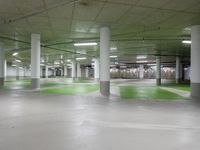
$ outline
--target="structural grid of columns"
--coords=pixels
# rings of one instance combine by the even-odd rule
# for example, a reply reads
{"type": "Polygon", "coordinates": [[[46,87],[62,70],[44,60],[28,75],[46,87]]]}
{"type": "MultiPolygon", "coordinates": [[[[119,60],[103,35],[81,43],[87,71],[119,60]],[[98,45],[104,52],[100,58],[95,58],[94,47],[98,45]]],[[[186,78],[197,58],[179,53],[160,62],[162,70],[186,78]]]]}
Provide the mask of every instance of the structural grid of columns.
{"type": "Polygon", "coordinates": [[[4,66],[5,60],[5,53],[3,45],[4,44],[0,42],[0,86],[3,86],[4,84],[4,80],[5,72],[4,74],[5,69],[4,71],[5,64],[4,66]]]}
{"type": "Polygon", "coordinates": [[[109,96],[110,94],[110,59],[109,55],[110,47],[110,31],[109,27],[102,27],[100,30],[100,93],[105,96],[109,96]]]}
{"type": "Polygon", "coordinates": [[[144,78],[144,66],[145,65],[141,64],[139,66],[139,78],[142,79],[144,78]]]}
{"type": "Polygon", "coordinates": [[[31,87],[32,89],[36,89],[40,88],[40,35],[38,34],[31,34],[31,87]]]}
{"type": "Polygon", "coordinates": [[[191,39],[192,43],[191,44],[191,94],[192,98],[196,99],[200,99],[200,25],[197,25],[192,27],[191,35],[191,39]]]}
{"type": "Polygon", "coordinates": [[[161,85],[161,57],[160,56],[156,56],[156,83],[158,86],[161,85]]]}
{"type": "Polygon", "coordinates": [[[179,84],[181,81],[181,75],[180,77],[181,73],[181,70],[180,57],[177,56],[176,59],[176,84],[179,84]]]}
{"type": "Polygon", "coordinates": [[[81,67],[80,63],[77,63],[77,78],[81,78],[81,67]]]}
{"type": "Polygon", "coordinates": [[[94,64],[94,79],[97,81],[99,81],[99,66],[100,68],[99,64],[99,60],[100,59],[96,58],[94,60],[93,58],[94,64]]]}
{"type": "Polygon", "coordinates": [[[72,70],[71,71],[71,75],[72,79],[75,79],[76,77],[76,64],[75,60],[71,60],[71,66],[72,70]]]}

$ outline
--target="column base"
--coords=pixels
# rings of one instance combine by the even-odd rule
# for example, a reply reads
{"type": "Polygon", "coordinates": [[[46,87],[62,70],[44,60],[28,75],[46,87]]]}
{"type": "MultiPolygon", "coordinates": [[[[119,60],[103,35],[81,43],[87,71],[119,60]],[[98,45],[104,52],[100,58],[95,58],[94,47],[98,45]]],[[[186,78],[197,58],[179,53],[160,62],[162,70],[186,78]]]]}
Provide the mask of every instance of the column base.
{"type": "Polygon", "coordinates": [[[110,94],[110,81],[100,81],[100,93],[105,96],[109,96],[110,94]]]}
{"type": "Polygon", "coordinates": [[[31,79],[31,89],[39,89],[40,87],[40,79],[36,78],[38,79],[34,78],[36,79],[31,79]]]}
{"type": "Polygon", "coordinates": [[[99,78],[95,78],[94,81],[99,82],[101,80],[99,78]]]}
{"type": "Polygon", "coordinates": [[[161,85],[161,78],[157,78],[156,81],[156,85],[159,86],[161,85]]]}
{"type": "Polygon", "coordinates": [[[21,78],[18,76],[16,76],[16,80],[19,80],[21,78]]]}
{"type": "Polygon", "coordinates": [[[1,77],[0,80],[0,86],[3,86],[4,84],[4,78],[1,77]]]}
{"type": "Polygon", "coordinates": [[[180,84],[181,83],[181,79],[176,79],[176,84],[180,84]]]}
{"type": "Polygon", "coordinates": [[[191,97],[196,100],[199,100],[200,98],[200,83],[191,83],[191,97]]]}

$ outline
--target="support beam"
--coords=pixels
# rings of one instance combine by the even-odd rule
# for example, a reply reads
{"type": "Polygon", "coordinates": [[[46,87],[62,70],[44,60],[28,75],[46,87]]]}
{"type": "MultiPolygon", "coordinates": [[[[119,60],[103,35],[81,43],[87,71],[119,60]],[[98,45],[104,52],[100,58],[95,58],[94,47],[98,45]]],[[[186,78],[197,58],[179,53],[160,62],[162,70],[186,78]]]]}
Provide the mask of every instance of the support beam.
{"type": "Polygon", "coordinates": [[[49,66],[47,64],[45,67],[45,78],[48,78],[48,72],[49,66]]]}
{"type": "Polygon", "coordinates": [[[31,87],[32,89],[36,89],[40,88],[40,35],[38,34],[31,34],[31,87]]]}
{"type": "Polygon", "coordinates": [[[99,66],[100,68],[99,64],[99,60],[100,59],[96,58],[94,60],[93,58],[94,64],[94,79],[97,81],[99,81],[99,66]]]}
{"type": "Polygon", "coordinates": [[[20,78],[20,71],[19,64],[17,64],[16,67],[16,80],[19,80],[20,78]]]}
{"type": "Polygon", "coordinates": [[[68,69],[67,65],[65,66],[64,67],[64,77],[67,77],[68,73],[68,69]]]}
{"type": "Polygon", "coordinates": [[[107,27],[102,27],[100,30],[100,93],[105,96],[109,96],[110,94],[110,59],[109,55],[110,47],[110,29],[107,27]]]}
{"type": "Polygon", "coordinates": [[[179,84],[181,80],[181,76],[179,75],[181,74],[180,70],[181,72],[180,67],[180,57],[177,56],[176,59],[176,84],[179,84]]]}
{"type": "Polygon", "coordinates": [[[5,64],[4,66],[5,60],[5,53],[3,45],[4,44],[0,42],[0,86],[3,86],[4,84],[4,78],[5,72],[4,74],[5,69],[4,71],[5,64]]]}
{"type": "Polygon", "coordinates": [[[5,60],[4,65],[4,79],[6,82],[7,78],[7,60],[5,60]]]}
{"type": "Polygon", "coordinates": [[[89,78],[89,67],[85,67],[85,77],[88,78],[89,78]]]}
{"type": "Polygon", "coordinates": [[[78,79],[81,78],[81,67],[80,63],[77,63],[77,77],[78,79]]]}
{"type": "Polygon", "coordinates": [[[161,60],[160,56],[156,56],[156,82],[157,86],[160,86],[161,84],[161,60]]]}
{"type": "Polygon", "coordinates": [[[191,36],[191,42],[192,40],[191,49],[191,97],[195,99],[200,99],[200,25],[197,25],[192,27],[191,36]]]}
{"type": "Polygon", "coordinates": [[[72,79],[75,79],[76,77],[76,64],[75,60],[71,60],[71,65],[72,63],[71,68],[72,66],[71,75],[72,79]]]}
{"type": "Polygon", "coordinates": [[[142,79],[144,78],[144,66],[145,65],[141,64],[139,66],[139,78],[142,79]]]}

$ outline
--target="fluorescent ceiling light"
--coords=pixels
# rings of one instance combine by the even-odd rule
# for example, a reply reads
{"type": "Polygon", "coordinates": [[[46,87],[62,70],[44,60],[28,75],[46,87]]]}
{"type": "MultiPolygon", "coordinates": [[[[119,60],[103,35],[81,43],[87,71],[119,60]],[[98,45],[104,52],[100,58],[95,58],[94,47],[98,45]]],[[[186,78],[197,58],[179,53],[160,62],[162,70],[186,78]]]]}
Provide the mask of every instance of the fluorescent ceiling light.
{"type": "Polygon", "coordinates": [[[18,53],[16,52],[11,55],[15,56],[19,54],[18,53]]]}
{"type": "Polygon", "coordinates": [[[117,58],[119,56],[110,56],[110,58],[117,58]]]}
{"type": "Polygon", "coordinates": [[[60,63],[56,61],[55,60],[54,65],[59,65],[60,63]]]}
{"type": "Polygon", "coordinates": [[[98,44],[95,42],[92,42],[88,43],[74,43],[74,46],[96,46],[98,44]]]}
{"type": "Polygon", "coordinates": [[[110,50],[114,50],[113,51],[118,49],[115,47],[111,47],[110,50]]]}
{"type": "Polygon", "coordinates": [[[11,66],[16,67],[16,65],[14,64],[11,66]]]}
{"type": "Polygon", "coordinates": [[[185,44],[191,44],[193,42],[190,40],[183,40],[182,43],[185,44]]]}
{"type": "Polygon", "coordinates": [[[146,59],[148,57],[145,55],[139,55],[135,58],[140,59],[146,59]]]}
{"type": "Polygon", "coordinates": [[[136,63],[147,63],[149,61],[143,60],[139,61],[136,61],[136,63]]]}
{"type": "Polygon", "coordinates": [[[21,62],[21,60],[16,60],[16,62],[21,62]]]}
{"type": "Polygon", "coordinates": [[[71,60],[69,59],[67,59],[67,62],[71,62],[71,60]]]}
{"type": "Polygon", "coordinates": [[[76,60],[83,60],[88,59],[86,57],[82,57],[80,58],[76,58],[76,60]]]}

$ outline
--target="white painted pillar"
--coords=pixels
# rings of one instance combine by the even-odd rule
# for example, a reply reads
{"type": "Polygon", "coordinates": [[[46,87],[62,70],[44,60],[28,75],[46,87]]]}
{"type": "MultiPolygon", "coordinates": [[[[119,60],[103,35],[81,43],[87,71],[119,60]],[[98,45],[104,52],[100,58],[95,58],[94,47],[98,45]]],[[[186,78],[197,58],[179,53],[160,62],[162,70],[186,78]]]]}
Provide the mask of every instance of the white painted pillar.
{"type": "Polygon", "coordinates": [[[100,93],[105,96],[109,96],[110,94],[110,59],[109,55],[110,47],[110,31],[109,27],[102,27],[100,30],[100,93]]]}
{"type": "Polygon", "coordinates": [[[6,82],[7,78],[7,60],[5,60],[4,65],[4,79],[6,82]]]}
{"type": "Polygon", "coordinates": [[[56,67],[54,67],[54,77],[56,77],[56,67]]]}
{"type": "Polygon", "coordinates": [[[156,83],[158,86],[161,85],[161,60],[160,56],[157,56],[156,59],[156,83]]]}
{"type": "Polygon", "coordinates": [[[31,34],[31,88],[34,89],[40,88],[40,82],[39,84],[40,80],[40,35],[38,34],[31,34]]]}
{"type": "Polygon", "coordinates": [[[88,78],[89,78],[89,67],[86,67],[85,70],[85,77],[88,78]]]}
{"type": "Polygon", "coordinates": [[[62,77],[64,72],[62,67],[60,70],[61,74],[61,78],[62,77]]]}
{"type": "Polygon", "coordinates": [[[26,67],[24,65],[23,69],[24,71],[24,77],[26,77],[26,67]]]}
{"type": "Polygon", "coordinates": [[[48,70],[49,68],[47,64],[45,67],[45,78],[48,78],[48,70]]]}
{"type": "Polygon", "coordinates": [[[68,73],[67,66],[68,65],[64,66],[64,77],[67,77],[68,73]]]}
{"type": "Polygon", "coordinates": [[[144,78],[144,66],[145,65],[141,64],[139,66],[139,78],[142,79],[144,78]]]}
{"type": "Polygon", "coordinates": [[[16,80],[19,80],[20,78],[20,71],[19,64],[16,64],[16,80]]]}
{"type": "Polygon", "coordinates": [[[81,68],[80,63],[77,63],[77,78],[81,78],[81,68]]]}
{"type": "Polygon", "coordinates": [[[180,73],[181,69],[180,71],[180,57],[177,56],[176,59],[176,84],[179,84],[181,80],[180,73]]]}
{"type": "Polygon", "coordinates": [[[76,64],[75,60],[71,60],[72,67],[71,65],[72,69],[71,71],[72,77],[74,80],[76,77],[76,64]]]}
{"type": "Polygon", "coordinates": [[[4,77],[5,73],[4,74],[5,68],[4,70],[5,64],[4,66],[5,60],[5,53],[3,45],[4,44],[0,42],[0,86],[3,86],[4,84],[4,79],[5,81],[4,77]]]}
{"type": "Polygon", "coordinates": [[[99,79],[99,66],[100,68],[99,60],[100,59],[96,58],[92,60],[94,60],[94,79],[98,81],[99,79]]]}
{"type": "Polygon", "coordinates": [[[195,99],[200,99],[200,25],[197,25],[192,27],[191,36],[191,42],[192,40],[191,47],[191,96],[195,99]]]}

